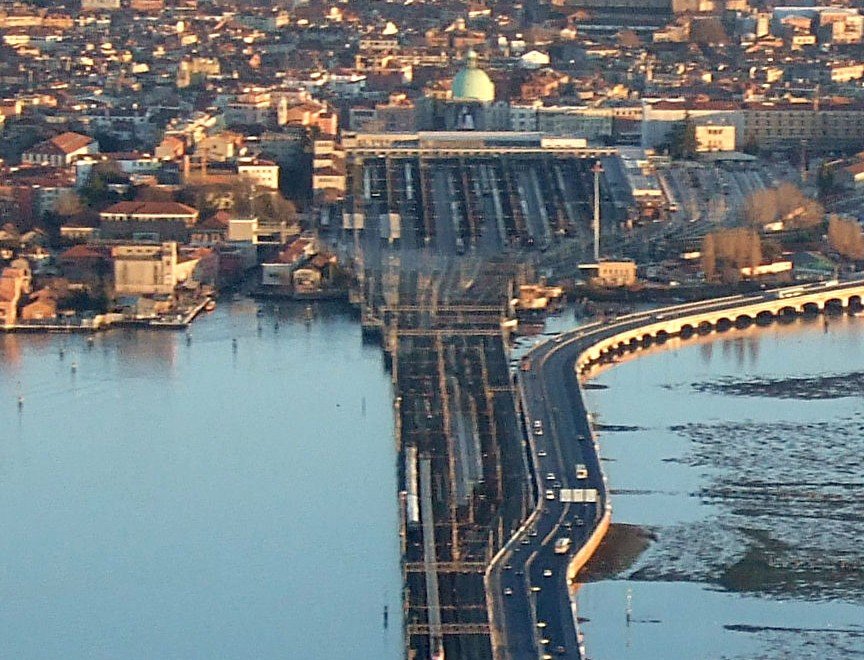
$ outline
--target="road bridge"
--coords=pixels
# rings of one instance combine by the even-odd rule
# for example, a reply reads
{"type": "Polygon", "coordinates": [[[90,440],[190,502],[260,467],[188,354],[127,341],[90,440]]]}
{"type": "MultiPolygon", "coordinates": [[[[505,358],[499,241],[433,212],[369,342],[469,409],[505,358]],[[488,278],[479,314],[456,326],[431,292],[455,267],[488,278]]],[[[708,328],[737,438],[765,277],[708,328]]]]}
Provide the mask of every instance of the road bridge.
{"type": "Polygon", "coordinates": [[[490,563],[485,576],[493,652],[496,659],[549,658],[584,658],[585,654],[569,592],[579,573],[600,543],[611,522],[612,508],[596,442],[577,377],[627,351],[636,351],[676,336],[682,340],[694,335],[732,329],[796,314],[824,312],[831,309],[861,311],[864,298],[864,280],[795,286],[668,307],[619,317],[604,323],[595,323],[541,343],[528,354],[530,369],[518,373],[521,404],[534,491],[534,510],[490,563]],[[555,551],[556,540],[569,537],[572,547],[562,554],[555,551]],[[592,496],[571,497],[576,492],[592,496]]]}
{"type": "Polygon", "coordinates": [[[614,324],[620,331],[593,344],[580,355],[577,366],[583,372],[606,357],[629,350],[647,347],[654,343],[661,343],[672,337],[688,338],[693,335],[746,327],[755,322],[770,321],[778,317],[790,317],[810,313],[815,314],[832,309],[838,310],[861,307],[864,296],[864,281],[839,283],[833,282],[769,290],[753,296],[732,296],[716,300],[619,317],[614,324]]]}

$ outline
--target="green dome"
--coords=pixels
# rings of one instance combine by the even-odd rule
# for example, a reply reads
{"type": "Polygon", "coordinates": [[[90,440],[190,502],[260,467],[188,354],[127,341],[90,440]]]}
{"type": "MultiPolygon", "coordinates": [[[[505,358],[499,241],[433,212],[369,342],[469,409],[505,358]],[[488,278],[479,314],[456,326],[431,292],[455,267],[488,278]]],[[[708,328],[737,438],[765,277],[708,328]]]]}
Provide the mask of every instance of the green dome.
{"type": "Polygon", "coordinates": [[[490,102],[494,100],[495,92],[494,84],[486,73],[477,67],[477,55],[472,51],[468,51],[466,68],[462,70],[454,77],[452,85],[452,96],[453,100],[485,102],[490,102]]]}

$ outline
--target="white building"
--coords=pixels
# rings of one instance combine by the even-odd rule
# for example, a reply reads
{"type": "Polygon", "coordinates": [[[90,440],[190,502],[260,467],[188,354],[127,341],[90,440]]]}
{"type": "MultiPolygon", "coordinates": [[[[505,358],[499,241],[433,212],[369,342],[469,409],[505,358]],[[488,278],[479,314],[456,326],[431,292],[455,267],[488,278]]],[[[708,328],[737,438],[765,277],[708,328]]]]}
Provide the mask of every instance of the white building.
{"type": "Polygon", "coordinates": [[[66,132],[39,143],[26,150],[22,155],[22,162],[35,165],[46,164],[56,167],[63,167],[71,164],[76,157],[89,154],[95,154],[99,152],[98,142],[91,137],[72,132],[66,132]]]}
{"type": "Polygon", "coordinates": [[[255,186],[268,189],[275,190],[279,189],[279,167],[275,162],[254,158],[242,158],[237,161],[237,170],[238,174],[250,180],[255,186]]]}
{"type": "Polygon", "coordinates": [[[696,152],[734,151],[736,147],[736,133],[734,125],[724,125],[707,124],[695,126],[695,130],[696,152]]]}

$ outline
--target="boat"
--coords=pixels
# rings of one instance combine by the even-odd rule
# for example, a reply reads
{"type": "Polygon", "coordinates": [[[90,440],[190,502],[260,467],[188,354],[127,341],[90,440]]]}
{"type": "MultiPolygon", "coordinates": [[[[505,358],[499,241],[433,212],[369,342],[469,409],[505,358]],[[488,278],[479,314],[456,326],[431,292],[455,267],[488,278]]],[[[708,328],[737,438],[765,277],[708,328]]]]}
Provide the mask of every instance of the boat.
{"type": "Polygon", "coordinates": [[[215,300],[211,298],[209,299],[208,299],[204,306],[204,310],[208,312],[213,312],[211,311],[215,310],[217,305],[215,300]]]}

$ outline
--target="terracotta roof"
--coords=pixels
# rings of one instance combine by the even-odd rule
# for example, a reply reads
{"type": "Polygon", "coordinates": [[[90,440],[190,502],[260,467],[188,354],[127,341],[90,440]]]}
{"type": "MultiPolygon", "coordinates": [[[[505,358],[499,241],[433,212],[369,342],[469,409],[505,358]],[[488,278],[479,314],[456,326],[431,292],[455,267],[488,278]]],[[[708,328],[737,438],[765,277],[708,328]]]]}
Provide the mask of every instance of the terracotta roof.
{"type": "Polygon", "coordinates": [[[294,263],[300,259],[304,254],[306,249],[311,243],[311,239],[301,238],[296,239],[283,250],[279,255],[279,261],[283,263],[294,263]]]}
{"type": "Polygon", "coordinates": [[[204,220],[196,224],[196,228],[200,230],[206,230],[227,231],[227,224],[220,219],[217,214],[207,218],[204,220]]]}
{"type": "Polygon", "coordinates": [[[854,163],[845,167],[845,171],[854,176],[860,174],[864,173],[864,162],[857,162],[859,163],[854,163]]]}
{"type": "Polygon", "coordinates": [[[0,301],[11,302],[15,297],[15,286],[13,278],[0,277],[0,301]]]}
{"type": "Polygon", "coordinates": [[[139,201],[122,201],[114,204],[103,210],[101,214],[144,215],[195,215],[199,212],[194,208],[177,202],[139,201]]]}
{"type": "Polygon", "coordinates": [[[41,152],[43,148],[48,148],[53,147],[63,153],[68,154],[83,148],[95,141],[89,136],[71,132],[65,132],[36,145],[29,150],[36,153],[41,152]]]}
{"type": "Polygon", "coordinates": [[[690,110],[727,111],[740,109],[740,105],[734,102],[718,101],[686,101],[682,102],[670,101],[661,101],[649,105],[652,109],[661,110],[690,110]]]}
{"type": "Polygon", "coordinates": [[[108,256],[105,253],[99,249],[84,245],[75,245],[63,252],[60,256],[60,260],[79,259],[87,259],[104,258],[108,256]]]}

